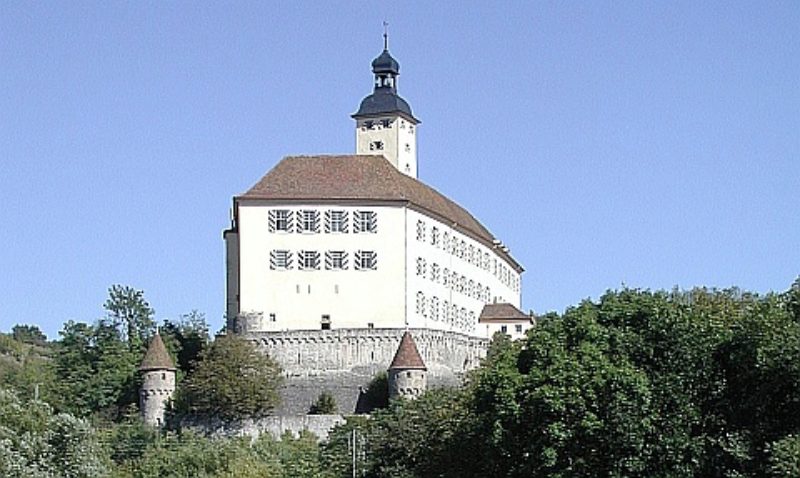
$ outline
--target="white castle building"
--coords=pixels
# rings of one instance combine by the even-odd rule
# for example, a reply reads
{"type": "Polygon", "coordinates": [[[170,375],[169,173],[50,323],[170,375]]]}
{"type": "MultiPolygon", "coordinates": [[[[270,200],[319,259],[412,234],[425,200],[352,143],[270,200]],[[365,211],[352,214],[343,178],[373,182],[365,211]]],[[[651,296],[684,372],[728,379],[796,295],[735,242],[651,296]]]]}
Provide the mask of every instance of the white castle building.
{"type": "Polygon", "coordinates": [[[290,374],[314,374],[313,370],[345,370],[373,364],[385,371],[405,330],[412,330],[435,382],[437,363],[462,370],[476,365],[489,333],[497,329],[486,324],[498,319],[495,313],[480,317],[488,304],[507,304],[516,333],[532,326],[531,319],[520,312],[522,267],[511,255],[508,248],[463,208],[417,178],[417,138],[419,123],[408,103],[397,94],[399,65],[386,48],[372,63],[375,90],[362,101],[355,115],[356,155],[285,157],[249,190],[233,199],[231,227],[225,231],[227,282],[227,313],[229,328],[255,336],[290,374]],[[454,347],[472,350],[440,361],[436,358],[454,347]]]}

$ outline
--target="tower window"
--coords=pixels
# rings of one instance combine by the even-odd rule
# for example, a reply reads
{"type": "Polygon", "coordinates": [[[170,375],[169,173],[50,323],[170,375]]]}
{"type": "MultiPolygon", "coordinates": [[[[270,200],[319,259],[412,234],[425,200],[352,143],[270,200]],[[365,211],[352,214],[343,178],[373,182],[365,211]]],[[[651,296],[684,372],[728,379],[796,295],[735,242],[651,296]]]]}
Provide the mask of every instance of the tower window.
{"type": "Polygon", "coordinates": [[[368,120],[370,121],[366,121],[365,124],[364,124],[367,129],[374,129],[375,124],[374,121],[368,120]]]}
{"type": "Polygon", "coordinates": [[[270,313],[269,316],[269,320],[272,322],[276,322],[276,314],[274,313],[270,313]]]}
{"type": "Polygon", "coordinates": [[[384,150],[384,142],[382,141],[374,141],[370,143],[370,151],[380,151],[384,150]]]}
{"type": "Polygon", "coordinates": [[[411,150],[410,144],[406,143],[405,146],[405,150],[406,152],[410,152],[411,150]]]}
{"type": "Polygon", "coordinates": [[[381,123],[384,128],[388,128],[390,127],[392,123],[390,119],[383,119],[382,118],[381,123]]]}
{"type": "Polygon", "coordinates": [[[324,330],[330,330],[331,328],[331,322],[330,315],[324,314],[326,315],[322,315],[321,322],[321,329],[324,330]]]}

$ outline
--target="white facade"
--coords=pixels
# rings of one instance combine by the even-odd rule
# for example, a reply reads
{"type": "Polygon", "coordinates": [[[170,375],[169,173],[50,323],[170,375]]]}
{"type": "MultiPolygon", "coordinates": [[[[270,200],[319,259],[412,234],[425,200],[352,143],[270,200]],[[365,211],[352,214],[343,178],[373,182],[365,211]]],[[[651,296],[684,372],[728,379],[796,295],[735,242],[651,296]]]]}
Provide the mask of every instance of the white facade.
{"type": "Polygon", "coordinates": [[[520,274],[497,250],[403,203],[354,205],[342,203],[306,204],[284,204],[261,200],[240,200],[238,207],[237,234],[227,234],[228,268],[238,266],[238,273],[228,273],[229,316],[244,316],[247,332],[355,328],[398,328],[409,327],[451,331],[484,337],[486,332],[478,326],[478,318],[484,305],[493,302],[507,302],[520,306],[520,274]],[[354,224],[363,214],[374,214],[374,229],[366,232],[354,224]],[[275,224],[276,216],[291,217],[292,227],[275,224]],[[331,218],[346,218],[346,228],[332,227],[331,218]]]}
{"type": "Polygon", "coordinates": [[[359,118],[356,122],[356,153],[367,155],[383,155],[397,169],[407,175],[417,179],[417,141],[416,136],[417,124],[397,114],[371,118],[359,118]]]}

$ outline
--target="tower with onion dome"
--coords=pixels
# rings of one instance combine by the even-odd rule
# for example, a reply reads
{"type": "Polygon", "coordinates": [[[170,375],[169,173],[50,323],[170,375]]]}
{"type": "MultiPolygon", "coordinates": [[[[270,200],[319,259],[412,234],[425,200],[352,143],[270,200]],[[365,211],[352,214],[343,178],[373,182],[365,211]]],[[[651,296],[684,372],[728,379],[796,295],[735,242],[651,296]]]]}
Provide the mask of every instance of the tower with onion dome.
{"type": "Polygon", "coordinates": [[[363,99],[357,112],[352,115],[356,122],[356,155],[382,155],[397,169],[407,175],[417,179],[417,152],[416,129],[420,121],[413,116],[410,106],[397,92],[397,84],[399,73],[399,64],[388,51],[388,37],[384,33],[384,49],[380,55],[372,61],[372,69],[374,76],[374,92],[363,99]]]}

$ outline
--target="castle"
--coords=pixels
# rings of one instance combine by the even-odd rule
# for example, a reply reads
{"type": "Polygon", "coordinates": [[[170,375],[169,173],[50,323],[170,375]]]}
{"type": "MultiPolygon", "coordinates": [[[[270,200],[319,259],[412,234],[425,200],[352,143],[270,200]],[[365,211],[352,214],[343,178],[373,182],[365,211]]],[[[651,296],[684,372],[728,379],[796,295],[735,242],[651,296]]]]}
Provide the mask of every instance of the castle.
{"type": "Polygon", "coordinates": [[[494,332],[501,331],[517,338],[533,325],[532,317],[520,312],[522,268],[507,247],[466,210],[417,178],[417,135],[420,122],[398,92],[399,63],[390,55],[384,34],[384,50],[371,63],[375,87],[352,116],[355,121],[356,155],[285,157],[250,189],[233,199],[230,227],[223,232],[226,254],[226,311],[228,331],[245,335],[280,363],[287,378],[280,414],[303,414],[322,390],[333,394],[343,414],[367,411],[363,393],[372,378],[403,356],[416,366],[400,374],[390,371],[390,389],[414,395],[419,387],[458,384],[464,372],[478,365],[494,332]],[[420,363],[408,351],[410,341],[420,363]]]}

